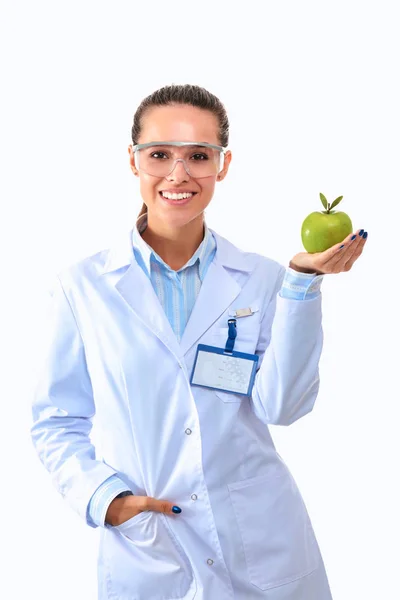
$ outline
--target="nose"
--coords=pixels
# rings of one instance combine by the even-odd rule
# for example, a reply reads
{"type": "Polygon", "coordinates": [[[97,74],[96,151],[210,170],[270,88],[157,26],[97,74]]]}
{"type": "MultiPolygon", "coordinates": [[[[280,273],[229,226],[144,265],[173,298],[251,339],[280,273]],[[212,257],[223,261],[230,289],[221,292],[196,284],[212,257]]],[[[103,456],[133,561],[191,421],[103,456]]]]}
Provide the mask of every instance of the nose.
{"type": "Polygon", "coordinates": [[[190,175],[188,173],[186,164],[183,159],[176,159],[173,167],[171,172],[167,176],[167,180],[182,181],[187,181],[190,179],[190,175]]]}

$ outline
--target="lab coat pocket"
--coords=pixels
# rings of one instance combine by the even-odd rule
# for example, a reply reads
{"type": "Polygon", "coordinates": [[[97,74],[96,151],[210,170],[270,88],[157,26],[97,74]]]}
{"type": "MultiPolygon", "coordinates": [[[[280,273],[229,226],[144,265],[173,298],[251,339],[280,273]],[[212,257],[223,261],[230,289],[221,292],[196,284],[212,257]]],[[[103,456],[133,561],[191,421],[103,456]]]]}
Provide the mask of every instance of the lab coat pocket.
{"type": "Polygon", "coordinates": [[[105,541],[108,566],[108,583],[110,598],[121,600],[150,600],[192,600],[196,592],[196,585],[192,569],[188,558],[170,528],[165,515],[152,511],[145,511],[133,517],[120,525],[108,529],[109,535],[105,541]]]}
{"type": "Polygon", "coordinates": [[[217,395],[219,399],[223,401],[225,403],[240,403],[248,397],[243,394],[238,394],[230,392],[226,392],[221,390],[214,389],[215,394],[217,395]]]}
{"type": "Polygon", "coordinates": [[[119,531],[123,533],[130,530],[132,526],[133,525],[142,520],[146,520],[148,517],[148,512],[151,512],[149,511],[142,511],[136,515],[119,525],[113,526],[113,529],[119,531]]]}
{"type": "Polygon", "coordinates": [[[318,553],[316,541],[309,517],[299,491],[290,472],[286,471],[275,472],[228,485],[231,499],[242,539],[250,583],[262,590],[267,590],[307,576],[318,567],[318,553]]]}

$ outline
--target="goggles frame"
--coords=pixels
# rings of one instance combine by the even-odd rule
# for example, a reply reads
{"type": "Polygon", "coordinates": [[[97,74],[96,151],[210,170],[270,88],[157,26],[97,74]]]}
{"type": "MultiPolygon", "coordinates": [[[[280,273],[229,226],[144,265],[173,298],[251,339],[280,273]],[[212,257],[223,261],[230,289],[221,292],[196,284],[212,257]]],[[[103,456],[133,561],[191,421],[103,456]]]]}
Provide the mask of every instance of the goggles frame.
{"type": "MultiPolygon", "coordinates": [[[[221,146],[204,142],[192,142],[170,141],[159,141],[155,142],[147,142],[147,143],[131,145],[132,150],[134,154],[137,154],[139,150],[145,148],[155,146],[175,146],[179,147],[184,146],[197,146],[214,149],[220,151],[220,157],[219,172],[222,170],[224,163],[226,153],[228,149],[221,146]]],[[[175,168],[176,162],[180,161],[184,163],[185,169],[190,176],[192,176],[189,172],[185,160],[181,158],[177,158],[174,162],[173,166],[170,172],[166,176],[170,174],[175,168]]],[[[140,160],[138,160],[137,168],[140,170],[140,160]]],[[[194,177],[197,178],[202,178],[200,177],[194,177]]]]}

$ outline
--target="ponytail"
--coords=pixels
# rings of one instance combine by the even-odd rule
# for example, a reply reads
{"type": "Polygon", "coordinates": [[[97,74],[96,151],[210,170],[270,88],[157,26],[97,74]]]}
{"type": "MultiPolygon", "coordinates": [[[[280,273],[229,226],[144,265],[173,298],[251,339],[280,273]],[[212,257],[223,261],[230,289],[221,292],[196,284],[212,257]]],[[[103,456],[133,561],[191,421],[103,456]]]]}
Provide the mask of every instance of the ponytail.
{"type": "Polygon", "coordinates": [[[139,220],[139,218],[145,214],[147,214],[148,210],[147,211],[147,206],[143,201],[142,207],[137,217],[137,220],[139,220]]]}

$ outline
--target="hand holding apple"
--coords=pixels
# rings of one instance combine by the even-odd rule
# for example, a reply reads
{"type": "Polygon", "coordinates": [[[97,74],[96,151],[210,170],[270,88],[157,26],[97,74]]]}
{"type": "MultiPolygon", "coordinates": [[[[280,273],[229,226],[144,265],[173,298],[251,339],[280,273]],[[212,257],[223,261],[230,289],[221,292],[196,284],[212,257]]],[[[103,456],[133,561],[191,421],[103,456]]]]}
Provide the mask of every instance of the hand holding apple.
{"type": "Polygon", "coordinates": [[[341,202],[343,196],[339,196],[330,205],[324,195],[320,192],[320,198],[325,210],[320,212],[310,213],[302,223],[301,234],[303,245],[307,251],[296,254],[288,265],[298,271],[313,274],[339,273],[345,271],[349,271],[354,263],[361,254],[368,234],[363,230],[358,230],[356,234],[352,234],[352,221],[346,213],[331,210],[341,202]]]}
{"type": "Polygon", "coordinates": [[[353,234],[351,232],[345,239],[324,251],[313,253],[303,252],[296,254],[288,265],[295,270],[307,273],[316,273],[316,275],[337,273],[349,271],[362,252],[366,242],[368,233],[362,229],[353,234]]]}

